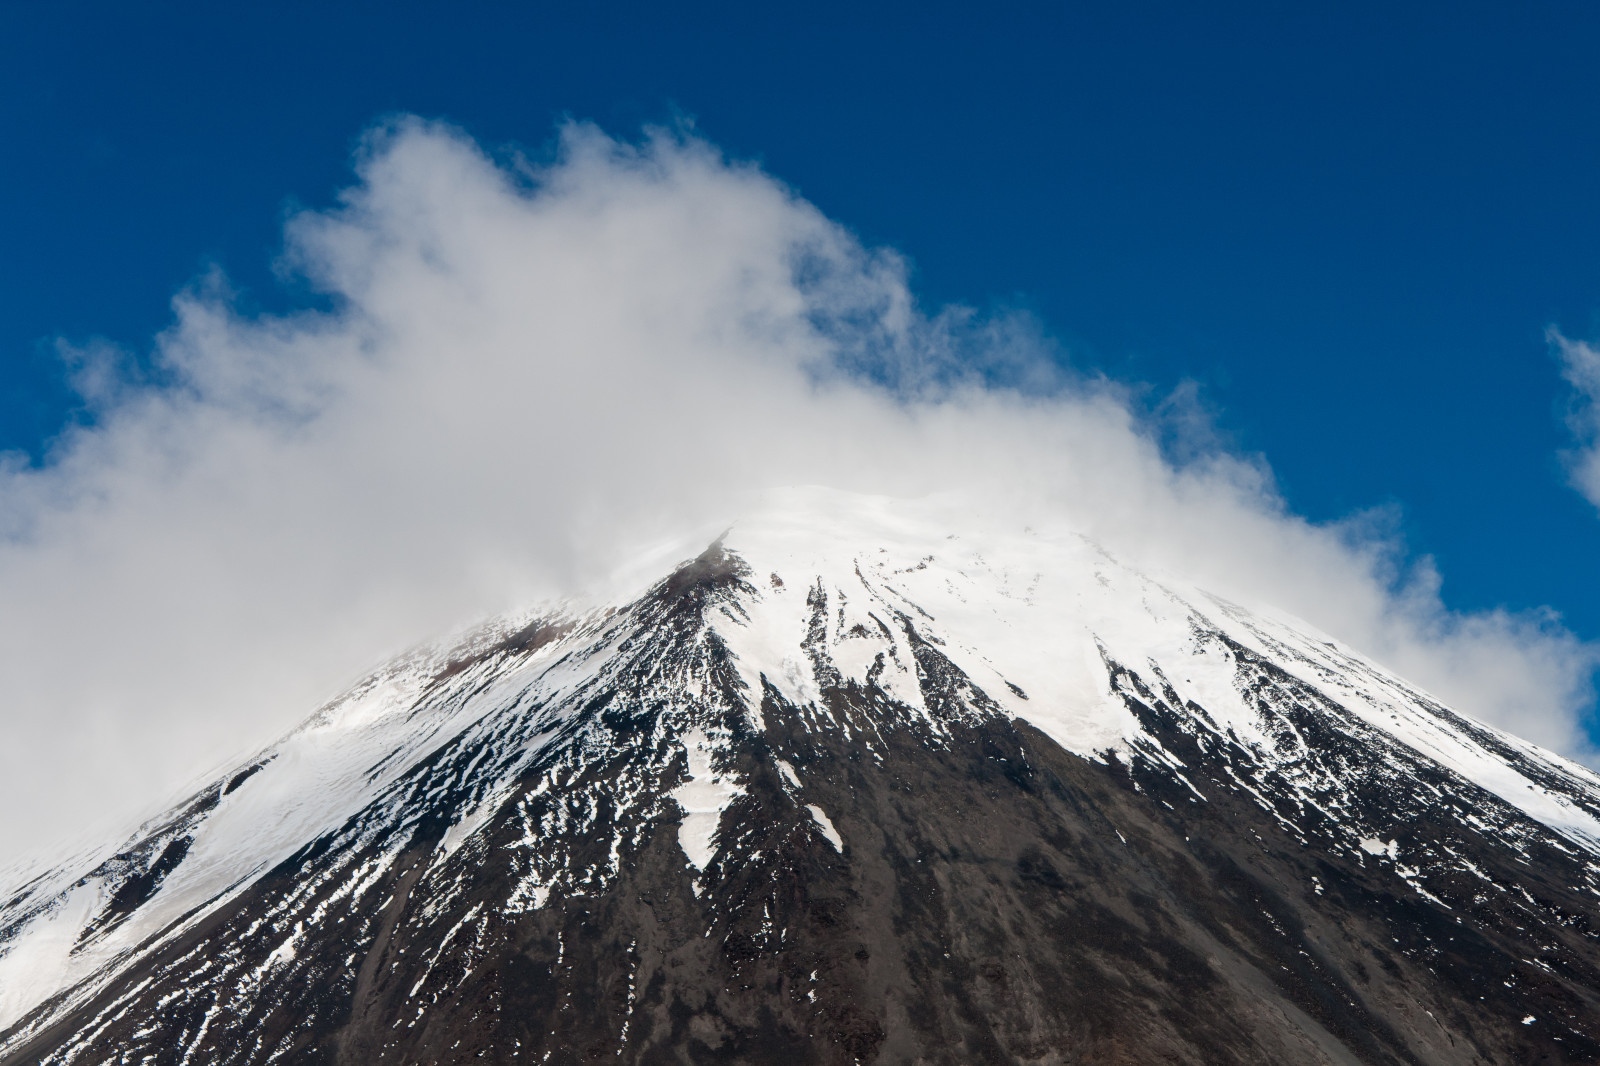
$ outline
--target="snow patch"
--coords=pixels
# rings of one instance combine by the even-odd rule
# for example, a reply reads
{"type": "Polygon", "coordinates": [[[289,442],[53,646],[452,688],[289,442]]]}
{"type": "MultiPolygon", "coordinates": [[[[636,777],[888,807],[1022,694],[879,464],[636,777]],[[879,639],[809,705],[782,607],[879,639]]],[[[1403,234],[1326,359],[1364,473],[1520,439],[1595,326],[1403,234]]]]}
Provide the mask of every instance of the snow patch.
{"type": "Polygon", "coordinates": [[[819,806],[812,804],[806,806],[822,834],[832,845],[836,851],[842,853],[843,847],[843,840],[826,814],[819,806]]]}
{"type": "Polygon", "coordinates": [[[716,773],[712,757],[719,748],[705,730],[697,727],[684,735],[682,741],[688,761],[688,773],[685,781],[669,793],[685,812],[678,830],[678,841],[690,864],[701,872],[709,865],[717,850],[715,840],[723,813],[734,800],[745,792],[741,785],[716,773]]]}
{"type": "Polygon", "coordinates": [[[71,953],[82,930],[103,905],[101,884],[94,880],[75,889],[56,907],[35,917],[10,944],[0,958],[0,1030],[6,1029],[40,1001],[67,984],[71,974],[71,953]]]}

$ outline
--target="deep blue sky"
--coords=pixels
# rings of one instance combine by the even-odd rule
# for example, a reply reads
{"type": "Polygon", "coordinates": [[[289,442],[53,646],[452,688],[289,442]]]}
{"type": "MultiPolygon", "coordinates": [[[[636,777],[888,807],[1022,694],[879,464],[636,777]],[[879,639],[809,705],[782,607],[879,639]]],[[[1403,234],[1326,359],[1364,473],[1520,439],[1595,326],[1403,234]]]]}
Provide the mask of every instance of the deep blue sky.
{"type": "Polygon", "coordinates": [[[1558,462],[1565,392],[1542,333],[1551,323],[1582,337],[1600,331],[1600,7],[1590,3],[1422,4],[779,5],[95,3],[11,0],[0,8],[0,444],[39,453],[70,403],[48,341],[99,335],[138,348],[169,320],[168,299],[208,263],[218,263],[262,307],[290,302],[269,271],[287,208],[323,204],[349,179],[349,151],[362,128],[396,110],[451,119],[491,146],[543,144],[562,115],[593,119],[618,135],[681,113],[732,154],[757,159],[840,222],[910,255],[924,299],[1031,308],[1084,365],[1164,390],[1195,378],[1237,446],[1268,457],[1294,509],[1318,520],[1377,505],[1399,505],[1412,549],[1437,556],[1453,607],[1555,605],[1582,636],[1600,639],[1600,518],[1566,485],[1558,462]]]}

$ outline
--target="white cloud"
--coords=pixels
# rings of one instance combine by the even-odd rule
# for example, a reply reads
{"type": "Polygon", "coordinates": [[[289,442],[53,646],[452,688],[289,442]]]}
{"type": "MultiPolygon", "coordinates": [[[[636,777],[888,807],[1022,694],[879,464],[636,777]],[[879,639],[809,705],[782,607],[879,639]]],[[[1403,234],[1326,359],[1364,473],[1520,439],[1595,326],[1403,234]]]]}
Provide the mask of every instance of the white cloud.
{"type": "Polygon", "coordinates": [[[1568,425],[1577,446],[1563,454],[1571,484],[1592,504],[1600,509],[1600,349],[1587,342],[1571,340],[1552,327],[1546,334],[1561,361],[1563,376],[1574,389],[1574,397],[1567,416],[1568,425]]]}
{"type": "Polygon", "coordinates": [[[330,296],[332,310],[274,318],[239,314],[216,277],[183,294],[142,381],[104,347],[72,353],[93,423],[67,432],[41,467],[0,467],[0,675],[7,679],[0,768],[0,856],[121,811],[140,811],[213,762],[269,740],[382,655],[475,616],[600,580],[630,547],[727,521],[748,489],[808,481],[907,495],[962,485],[1004,507],[1062,514],[1125,555],[1190,574],[1226,593],[1276,604],[1359,646],[1460,706],[1560,750],[1583,750],[1579,719],[1595,654],[1546,616],[1458,615],[1443,608],[1427,565],[1407,567],[1394,541],[1365,519],[1317,527],[1287,512],[1263,463],[1216,448],[1188,403],[1171,404],[1185,459],[1176,466],[1155,442],[1161,434],[1115,384],[1054,370],[1028,322],[918,310],[897,256],[869,249],[757,168],[725,162],[709,145],[662,132],[625,146],[584,125],[565,129],[559,158],[549,166],[498,165],[452,130],[409,120],[373,134],[359,158],[359,181],[331,211],[300,214],[289,223],[286,263],[330,296]]]}

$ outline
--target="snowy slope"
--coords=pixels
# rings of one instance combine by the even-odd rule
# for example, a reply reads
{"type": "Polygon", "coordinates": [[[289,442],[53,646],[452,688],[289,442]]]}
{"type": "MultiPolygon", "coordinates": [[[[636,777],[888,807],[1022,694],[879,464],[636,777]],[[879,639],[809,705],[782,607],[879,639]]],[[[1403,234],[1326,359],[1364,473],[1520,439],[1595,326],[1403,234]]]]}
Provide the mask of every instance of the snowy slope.
{"type": "MultiPolygon", "coordinates": [[[[193,1052],[232,1015],[256,1011],[340,922],[353,929],[348,966],[387,937],[384,914],[400,883],[432,891],[423,916],[446,923],[412,993],[422,990],[443,957],[486,957],[491,915],[532,915],[556,898],[604,893],[659,824],[671,823],[696,897],[713,889],[738,860],[728,812],[755,787],[741,736],[776,734],[768,716],[844,740],[879,766],[895,757],[889,734],[910,724],[935,747],[966,726],[995,718],[1029,725],[1085,761],[1166,776],[1196,804],[1212,803],[1221,779],[1294,839],[1384,870],[1409,892],[1437,902],[1439,878],[1485,875],[1461,848],[1407,839],[1374,811],[1419,809],[1467,792],[1486,797],[1456,817],[1522,855],[1553,846],[1574,857],[1587,897],[1600,899],[1600,780],[1592,772],[1449,710],[1358,655],[1292,621],[1246,610],[1172,578],[1143,575],[1072,532],[1002,528],[950,501],[898,502],[812,489],[777,494],[694,563],[627,603],[531,612],[387,665],[272,747],[124,842],[0,890],[0,1057],[75,1019],[47,1062],[72,1062],[139,1007],[141,989],[176,980],[166,998],[210,1003],[183,1035],[193,1052]],[[215,927],[270,896],[196,977],[175,978],[215,927]],[[466,901],[489,863],[504,863],[492,897],[466,901]],[[829,695],[867,692],[880,720],[829,695]],[[710,590],[688,611],[673,598],[698,581],[710,590]],[[600,858],[581,858],[575,840],[599,834],[600,858]],[[485,834],[515,831],[491,849],[485,834]]],[[[763,757],[818,841],[846,855],[848,824],[816,796],[809,770],[770,752],[763,757]]],[[[359,999],[377,978],[365,970],[341,986],[359,999]]],[[[256,1048],[263,1062],[292,1044],[256,1048]]]]}
{"type": "Polygon", "coordinates": [[[1283,742],[1238,684],[1238,664],[1219,636],[1256,650],[1375,729],[1488,790],[1588,850],[1600,852],[1600,775],[1455,712],[1303,623],[1256,614],[1170,577],[1159,581],[1120,563],[1090,541],[1069,532],[995,528],[958,504],[849,497],[817,488],[782,494],[764,513],[734,527],[724,544],[769,580],[740,603],[748,617],[715,621],[753,692],[763,675],[798,706],[814,705],[817,695],[800,648],[809,638],[815,596],[823,595],[834,609],[823,639],[840,674],[863,685],[870,679],[911,706],[920,706],[920,690],[905,634],[912,627],[931,640],[1007,715],[1030,722],[1068,750],[1092,759],[1108,751],[1139,752],[1181,769],[1179,758],[1158,748],[1107,680],[1107,661],[1149,668],[1173,688],[1178,702],[1204,707],[1211,728],[1270,758],[1283,742]]]}
{"type": "Polygon", "coordinates": [[[495,623],[453,647],[427,649],[386,666],[313,715],[295,731],[171,813],[150,821],[129,841],[84,860],[0,888],[6,900],[0,918],[0,1030],[55,993],[91,978],[105,979],[152,937],[172,937],[309,843],[340,829],[355,814],[392,796],[395,784],[421,761],[474,727],[483,728],[484,715],[505,711],[504,694],[521,681],[521,672],[497,679],[484,692],[473,659],[479,649],[530,629],[552,639],[527,657],[522,669],[538,673],[542,695],[582,681],[584,662],[544,670],[563,633],[591,637],[604,626],[594,619],[558,614],[537,619],[517,618],[495,623]],[[140,877],[153,868],[158,877],[140,877]]]}

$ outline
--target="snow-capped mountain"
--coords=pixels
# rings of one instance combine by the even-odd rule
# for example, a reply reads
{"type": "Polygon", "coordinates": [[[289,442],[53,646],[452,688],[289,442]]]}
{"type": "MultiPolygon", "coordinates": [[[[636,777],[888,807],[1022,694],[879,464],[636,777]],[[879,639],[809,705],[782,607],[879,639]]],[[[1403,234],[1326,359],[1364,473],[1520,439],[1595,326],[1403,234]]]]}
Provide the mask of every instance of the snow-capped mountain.
{"type": "Polygon", "coordinates": [[[1600,1061],[1600,777],[1449,709],[1333,640],[1170,579],[1154,580],[1074,535],[997,530],[946,508],[814,491],[789,493],[627,603],[514,617],[385,666],[289,735],[125,841],[0,886],[0,1061],[7,1063],[523,1062],[1528,1063],[1600,1061]]]}

